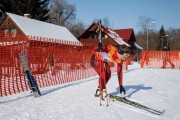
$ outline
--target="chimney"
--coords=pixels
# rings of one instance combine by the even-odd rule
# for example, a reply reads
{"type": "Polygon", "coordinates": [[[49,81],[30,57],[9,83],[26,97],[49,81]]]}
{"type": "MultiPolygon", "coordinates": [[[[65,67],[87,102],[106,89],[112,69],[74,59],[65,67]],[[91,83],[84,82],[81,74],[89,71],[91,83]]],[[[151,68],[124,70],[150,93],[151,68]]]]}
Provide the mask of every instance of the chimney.
{"type": "Polygon", "coordinates": [[[30,14],[24,14],[25,19],[26,18],[30,18],[30,14]]]}

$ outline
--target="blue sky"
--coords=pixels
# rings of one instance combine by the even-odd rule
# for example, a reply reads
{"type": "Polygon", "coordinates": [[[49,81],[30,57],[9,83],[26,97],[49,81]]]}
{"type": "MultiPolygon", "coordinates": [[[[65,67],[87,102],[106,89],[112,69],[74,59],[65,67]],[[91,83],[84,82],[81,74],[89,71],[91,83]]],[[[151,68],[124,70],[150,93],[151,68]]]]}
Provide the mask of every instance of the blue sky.
{"type": "Polygon", "coordinates": [[[140,29],[137,24],[140,16],[145,16],[156,20],[155,26],[154,29],[159,30],[162,25],[163,25],[165,29],[172,28],[180,28],[180,0],[66,0],[71,4],[75,4],[76,6],[77,12],[76,10],[77,15],[77,19],[81,21],[87,25],[87,27],[92,24],[90,23],[96,18],[104,19],[102,18],[108,17],[109,20],[114,29],[119,28],[133,28],[136,34],[140,29]]]}

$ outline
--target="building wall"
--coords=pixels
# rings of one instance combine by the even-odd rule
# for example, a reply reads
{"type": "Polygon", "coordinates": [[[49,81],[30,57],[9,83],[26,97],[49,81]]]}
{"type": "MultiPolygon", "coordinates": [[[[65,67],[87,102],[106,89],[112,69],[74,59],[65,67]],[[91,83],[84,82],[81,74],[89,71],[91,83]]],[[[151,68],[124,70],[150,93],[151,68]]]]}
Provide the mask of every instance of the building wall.
{"type": "MultiPolygon", "coordinates": [[[[113,41],[109,38],[102,38],[102,43],[106,45],[109,44],[116,46],[119,45],[117,43],[113,41]]],[[[82,42],[83,44],[83,42],[87,43],[98,44],[99,40],[100,39],[81,39],[80,42],[82,42]]]]}
{"type": "Polygon", "coordinates": [[[17,37],[17,35],[24,35],[24,34],[14,22],[13,22],[8,16],[0,26],[0,38],[4,38],[7,37],[13,33],[14,34],[10,37],[16,38],[14,37],[17,37]],[[7,36],[4,34],[6,33],[10,34],[7,36]]]}

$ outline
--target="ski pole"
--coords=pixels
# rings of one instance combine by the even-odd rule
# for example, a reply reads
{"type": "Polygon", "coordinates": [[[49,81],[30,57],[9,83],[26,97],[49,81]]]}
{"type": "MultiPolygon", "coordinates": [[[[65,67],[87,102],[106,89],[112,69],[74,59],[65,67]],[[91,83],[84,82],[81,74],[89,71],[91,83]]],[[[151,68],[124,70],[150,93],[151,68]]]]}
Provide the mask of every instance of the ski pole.
{"type": "MultiPolygon", "coordinates": [[[[105,88],[106,86],[106,80],[105,82],[106,77],[105,74],[106,76],[105,71],[105,66],[103,60],[104,62],[102,52],[102,45],[101,34],[102,30],[101,21],[99,21],[99,27],[98,25],[99,35],[98,37],[99,41],[98,45],[100,52],[100,58],[102,59],[102,63],[100,65],[100,104],[101,106],[101,102],[103,95],[102,84],[102,80],[103,80],[104,86],[105,88]],[[105,78],[103,79],[102,78],[102,73],[104,73],[103,77],[105,78]]],[[[108,105],[108,99],[107,95],[108,97],[107,89],[105,89],[106,96],[107,102],[107,107],[108,105]]]]}

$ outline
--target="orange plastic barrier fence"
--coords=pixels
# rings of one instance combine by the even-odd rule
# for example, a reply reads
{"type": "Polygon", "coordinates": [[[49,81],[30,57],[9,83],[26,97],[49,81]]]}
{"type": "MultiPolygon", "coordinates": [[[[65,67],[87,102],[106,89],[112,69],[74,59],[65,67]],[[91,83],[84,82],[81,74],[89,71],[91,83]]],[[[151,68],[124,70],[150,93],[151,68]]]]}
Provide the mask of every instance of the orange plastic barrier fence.
{"type": "Polygon", "coordinates": [[[161,68],[175,68],[179,69],[180,67],[180,51],[142,51],[141,67],[143,68],[144,67],[161,68]]]}
{"type": "MultiPolygon", "coordinates": [[[[89,63],[90,56],[92,52],[93,44],[83,44],[76,42],[71,42],[59,40],[49,39],[37,37],[20,35],[13,37],[9,36],[8,38],[1,35],[0,38],[0,97],[5,96],[22,92],[30,90],[28,84],[26,80],[27,79],[21,62],[19,58],[19,53],[23,52],[26,55],[30,69],[37,82],[38,86],[41,88],[70,82],[78,80],[87,78],[98,74],[94,71],[91,67],[89,63]]],[[[114,73],[116,70],[116,66],[111,69],[114,73]]]]}

